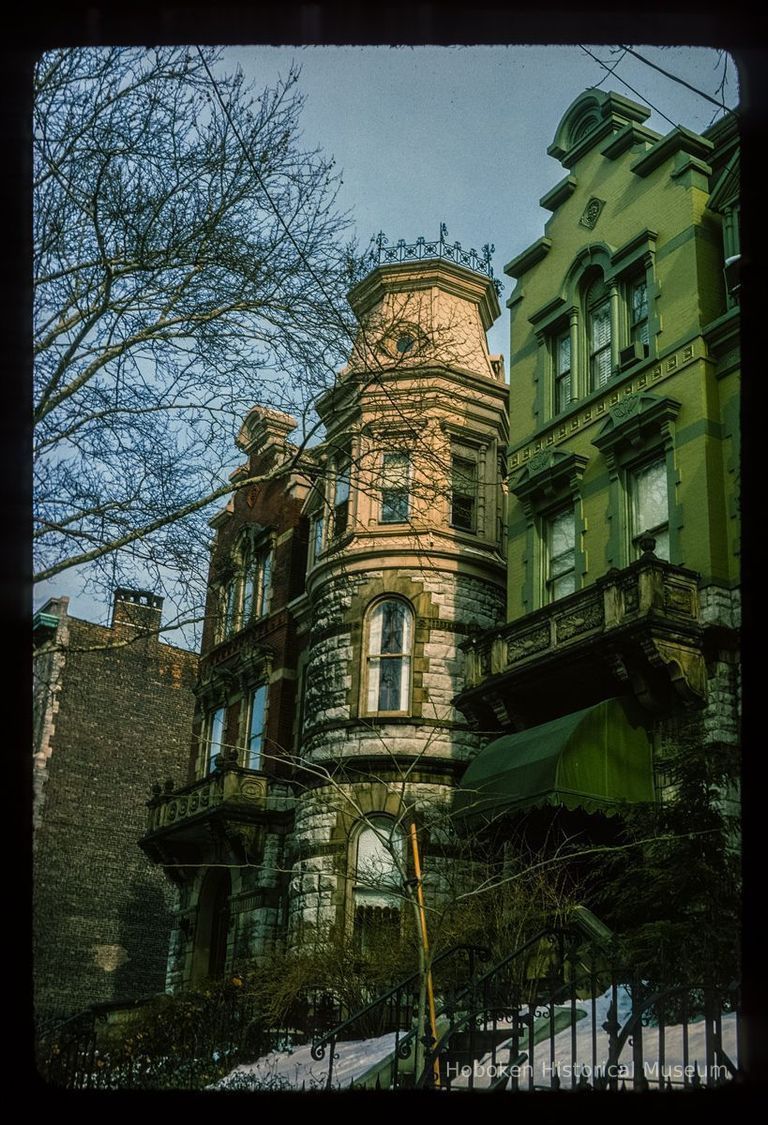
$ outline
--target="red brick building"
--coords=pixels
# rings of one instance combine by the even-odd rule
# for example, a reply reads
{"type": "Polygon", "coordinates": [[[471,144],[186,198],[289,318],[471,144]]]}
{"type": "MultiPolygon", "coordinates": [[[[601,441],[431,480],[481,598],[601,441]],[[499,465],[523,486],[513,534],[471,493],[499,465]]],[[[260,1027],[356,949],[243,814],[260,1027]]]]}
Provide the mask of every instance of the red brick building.
{"type": "Polygon", "coordinates": [[[257,406],[248,414],[237,440],[248,459],[232,476],[239,486],[224,509],[210,523],[215,530],[192,742],[185,785],[155,790],[142,848],[177,883],[179,912],[169,962],[168,986],[192,984],[221,973],[225,965],[270,947],[284,930],[287,911],[286,843],[293,819],[293,792],[288,780],[294,770],[299,728],[297,696],[300,645],[297,618],[289,606],[304,590],[307,549],[307,520],[301,512],[310,488],[309,478],[296,469],[298,449],[285,439],[298,425],[292,417],[257,406]]]}

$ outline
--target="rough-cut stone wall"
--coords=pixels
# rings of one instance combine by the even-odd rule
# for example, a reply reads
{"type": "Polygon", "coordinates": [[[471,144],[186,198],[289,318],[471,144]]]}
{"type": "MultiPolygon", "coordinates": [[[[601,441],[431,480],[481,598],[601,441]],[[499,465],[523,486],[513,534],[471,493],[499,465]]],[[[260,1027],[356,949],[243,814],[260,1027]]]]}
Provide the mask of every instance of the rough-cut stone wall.
{"type": "MultiPolygon", "coordinates": [[[[700,589],[700,620],[706,628],[721,630],[721,643],[711,646],[707,666],[707,699],[703,709],[684,712],[659,720],[655,725],[656,758],[661,760],[671,757],[693,744],[716,747],[730,746],[737,754],[740,742],[740,668],[737,638],[740,624],[740,590],[712,585],[700,589]]],[[[738,813],[738,792],[723,793],[727,812],[738,813]]],[[[662,774],[659,779],[661,797],[666,800],[672,796],[672,788],[662,774]]]]}
{"type": "MultiPolygon", "coordinates": [[[[294,856],[289,893],[288,940],[294,946],[305,943],[313,932],[322,935],[351,931],[356,832],[374,815],[386,813],[406,831],[413,820],[417,823],[422,841],[422,859],[425,893],[434,909],[454,886],[454,858],[441,854],[445,841],[453,839],[448,822],[453,796],[453,785],[443,782],[379,780],[374,767],[370,781],[354,784],[339,782],[332,786],[321,786],[307,792],[298,804],[289,858],[294,856]],[[430,839],[440,842],[441,847],[431,850],[430,839]]],[[[414,874],[410,849],[405,847],[405,875],[414,874]]]]}
{"type": "Polygon", "coordinates": [[[708,686],[707,703],[702,722],[703,735],[705,743],[719,743],[737,746],[740,739],[741,694],[739,652],[737,641],[740,624],[740,590],[711,585],[700,590],[700,609],[702,625],[723,628],[723,638],[729,638],[732,644],[719,644],[708,666],[708,686]]]}
{"type": "MultiPolygon", "coordinates": [[[[429,569],[339,574],[323,585],[313,605],[313,628],[309,658],[305,675],[303,755],[329,756],[329,748],[341,749],[338,723],[359,718],[364,637],[363,619],[368,604],[378,595],[393,593],[408,598],[417,614],[413,660],[413,711],[415,718],[464,725],[463,717],[450,703],[463,684],[464,655],[458,646],[470,631],[491,628],[504,620],[504,591],[498,586],[470,575],[429,569]]],[[[434,735],[429,753],[446,753],[445,741],[434,735]]],[[[345,753],[362,753],[347,732],[345,753]]],[[[392,723],[391,737],[411,737],[407,731],[392,723]]],[[[472,743],[460,738],[456,745],[471,749],[472,743]]],[[[369,729],[361,734],[364,741],[370,740],[369,729]]]]}
{"type": "Polygon", "coordinates": [[[289,891],[289,942],[300,945],[311,932],[351,932],[353,917],[352,887],[355,831],[371,815],[385,813],[407,825],[414,819],[427,841],[424,859],[425,879],[433,894],[448,893],[453,859],[429,850],[430,822],[435,836],[445,839],[446,823],[456,780],[465,763],[487,740],[470,729],[451,701],[463,684],[464,655],[458,645],[469,633],[497,625],[504,620],[504,591],[500,584],[452,569],[391,567],[357,573],[337,573],[312,592],[312,631],[305,682],[302,757],[307,764],[305,792],[299,793],[291,842],[291,879],[289,891]],[[415,613],[410,715],[388,718],[365,714],[365,614],[370,603],[387,594],[408,599],[415,613]]]}
{"type": "MultiPolygon", "coordinates": [[[[284,944],[287,907],[286,846],[287,828],[280,831],[266,829],[259,851],[252,856],[250,865],[233,862],[229,866],[231,889],[229,901],[230,920],[226,962],[229,971],[235,971],[247,962],[281,948],[284,944]]],[[[194,983],[193,957],[199,917],[199,900],[203,883],[210,868],[205,865],[199,867],[190,882],[176,891],[174,926],[171,936],[165,991],[173,993],[194,983]]],[[[287,797],[287,790],[279,789],[287,797]]],[[[272,791],[281,788],[275,784],[272,791]]]]}
{"type": "Polygon", "coordinates": [[[155,635],[138,639],[119,621],[114,630],[69,617],[57,693],[58,709],[47,746],[45,800],[36,834],[33,900],[35,1003],[40,1019],[65,1016],[96,1002],[140,996],[163,990],[173,894],[160,868],[153,867],[136,844],[145,827],[146,803],[153,782],[182,774],[188,751],[194,698],[191,690],[198,660],[194,654],[159,643],[155,635]]]}

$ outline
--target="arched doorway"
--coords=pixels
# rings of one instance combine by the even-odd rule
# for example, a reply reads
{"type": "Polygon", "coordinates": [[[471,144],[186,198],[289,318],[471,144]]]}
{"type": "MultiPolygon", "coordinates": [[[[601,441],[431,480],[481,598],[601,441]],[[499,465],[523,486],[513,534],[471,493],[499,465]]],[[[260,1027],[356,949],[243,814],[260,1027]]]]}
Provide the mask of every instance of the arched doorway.
{"type": "Polygon", "coordinates": [[[192,970],[192,984],[198,983],[206,979],[217,979],[222,977],[226,968],[229,921],[229,901],[231,893],[231,879],[227,869],[216,868],[208,871],[203,880],[198,902],[198,916],[192,970]]]}

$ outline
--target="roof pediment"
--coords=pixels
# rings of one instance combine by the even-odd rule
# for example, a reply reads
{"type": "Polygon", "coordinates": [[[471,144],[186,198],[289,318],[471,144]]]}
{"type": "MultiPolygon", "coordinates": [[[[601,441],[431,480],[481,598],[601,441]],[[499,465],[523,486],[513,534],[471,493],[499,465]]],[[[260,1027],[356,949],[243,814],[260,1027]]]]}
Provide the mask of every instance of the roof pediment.
{"type": "Polygon", "coordinates": [[[548,154],[555,157],[565,166],[570,168],[599,142],[623,129],[629,124],[644,122],[650,115],[649,109],[618,94],[593,88],[585,91],[576,98],[561,120],[553,142],[547,150],[548,154]]]}

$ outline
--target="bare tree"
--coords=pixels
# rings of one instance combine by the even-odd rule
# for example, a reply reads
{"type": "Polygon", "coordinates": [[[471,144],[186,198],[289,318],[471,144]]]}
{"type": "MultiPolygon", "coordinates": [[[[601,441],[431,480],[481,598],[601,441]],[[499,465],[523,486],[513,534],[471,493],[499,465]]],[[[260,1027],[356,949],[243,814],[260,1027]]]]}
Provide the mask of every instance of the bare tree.
{"type": "Polygon", "coordinates": [[[213,76],[219,59],[212,49],[169,47],[59,50],[42,55],[35,74],[34,149],[34,279],[36,579],[47,579],[79,564],[97,585],[150,581],[180,597],[204,582],[207,506],[233,486],[221,469],[230,465],[233,433],[254,400],[290,410],[311,428],[312,402],[331,379],[351,334],[344,298],[353,267],[352,247],[344,242],[349,220],[337,209],[334,161],[302,146],[299,127],[302,102],[296,69],[257,95],[240,74],[213,76]]]}

